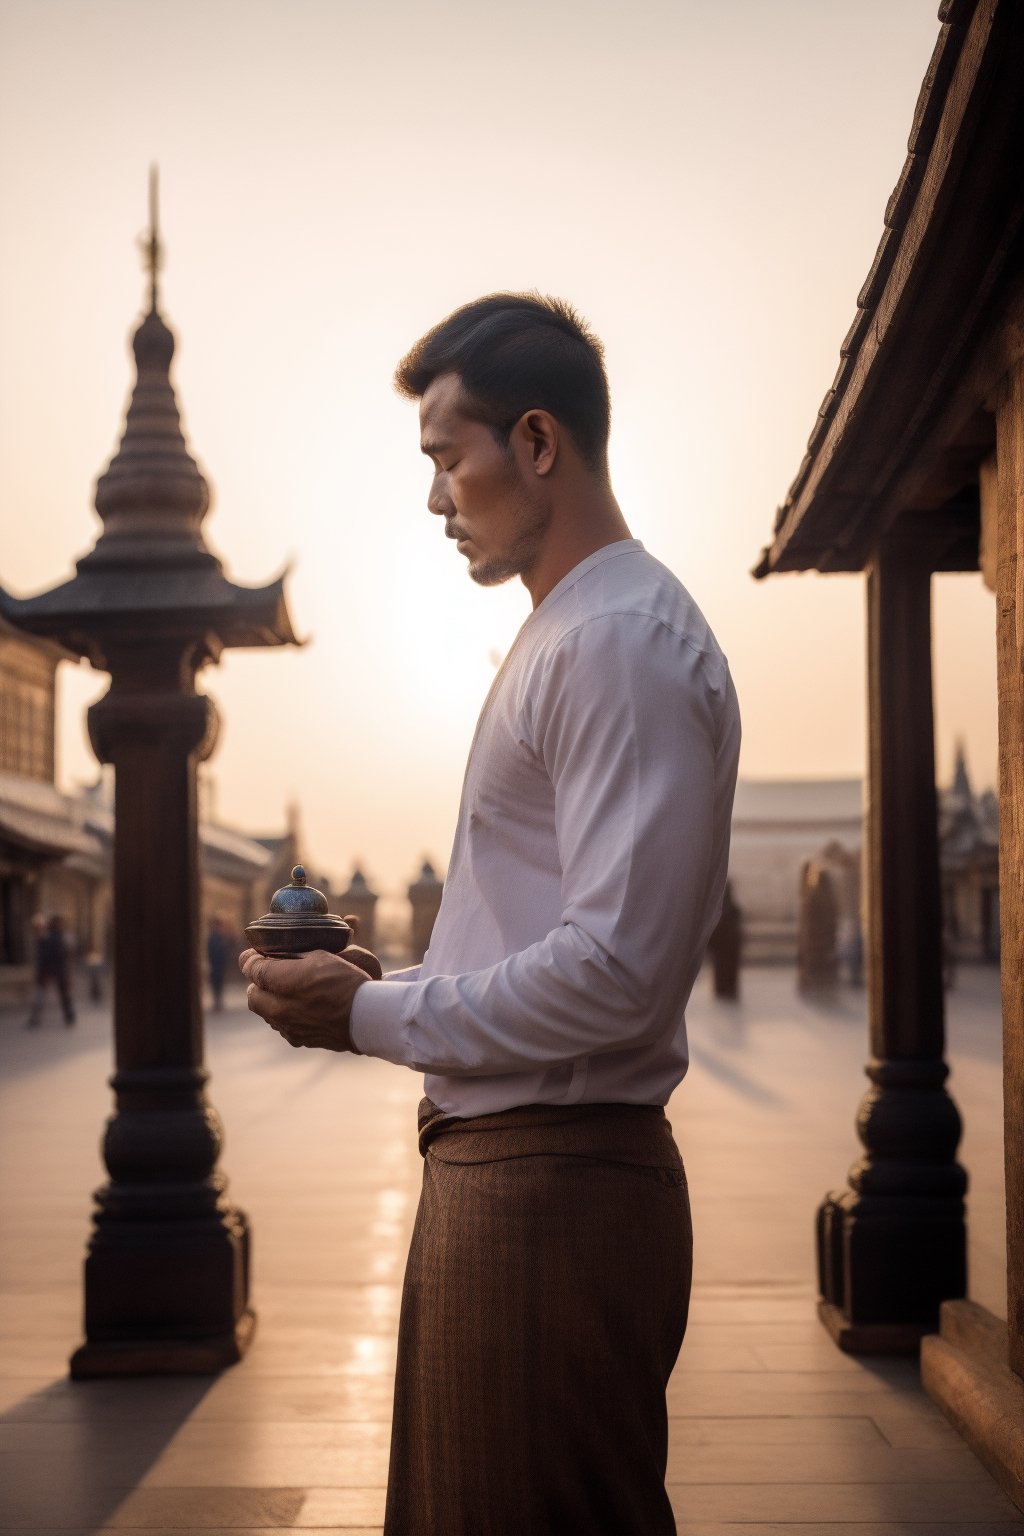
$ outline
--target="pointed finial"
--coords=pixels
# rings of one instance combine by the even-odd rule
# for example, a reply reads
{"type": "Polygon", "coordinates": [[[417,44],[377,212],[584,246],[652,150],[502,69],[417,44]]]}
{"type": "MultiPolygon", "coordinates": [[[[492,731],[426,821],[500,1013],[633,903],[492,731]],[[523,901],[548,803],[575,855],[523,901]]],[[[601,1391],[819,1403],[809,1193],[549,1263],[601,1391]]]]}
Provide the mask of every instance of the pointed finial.
{"type": "Polygon", "coordinates": [[[965,739],[961,736],[957,736],[955,744],[955,758],[953,788],[953,793],[965,799],[969,802],[973,799],[973,795],[967,767],[965,739]]]}
{"type": "Polygon", "coordinates": [[[149,173],[149,233],[140,239],[146,269],[149,275],[150,289],[150,313],[156,313],[158,303],[158,273],[162,264],[163,254],[159,230],[159,172],[157,164],[152,164],[149,173]]]}
{"type": "Polygon", "coordinates": [[[151,539],[160,538],[165,559],[175,550],[186,560],[202,564],[216,561],[204,545],[200,525],[210,505],[210,488],[186,445],[170,373],[175,347],[175,338],[158,311],[158,276],[162,255],[159,230],[158,171],[153,165],[149,179],[150,229],[139,241],[150,280],[150,307],[136,328],[131,342],[137,373],[120,445],[97,483],[95,505],[106,529],[88,560],[97,563],[131,560],[152,561],[151,539]]]}

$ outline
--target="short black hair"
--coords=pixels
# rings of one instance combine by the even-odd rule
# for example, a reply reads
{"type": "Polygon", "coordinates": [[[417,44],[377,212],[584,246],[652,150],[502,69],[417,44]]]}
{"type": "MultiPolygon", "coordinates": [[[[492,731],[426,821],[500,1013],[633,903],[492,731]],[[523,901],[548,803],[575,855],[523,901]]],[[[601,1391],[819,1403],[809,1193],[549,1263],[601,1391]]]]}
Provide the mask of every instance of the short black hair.
{"type": "Polygon", "coordinates": [[[488,425],[500,442],[508,443],[513,425],[529,409],[544,409],[565,425],[589,468],[600,471],[605,463],[610,423],[610,402],[602,344],[571,305],[557,298],[533,294],[503,292],[491,294],[461,307],[426,333],[400,362],[395,374],[396,389],[407,398],[420,399],[434,380],[446,372],[457,374],[469,399],[471,414],[488,425]]]}

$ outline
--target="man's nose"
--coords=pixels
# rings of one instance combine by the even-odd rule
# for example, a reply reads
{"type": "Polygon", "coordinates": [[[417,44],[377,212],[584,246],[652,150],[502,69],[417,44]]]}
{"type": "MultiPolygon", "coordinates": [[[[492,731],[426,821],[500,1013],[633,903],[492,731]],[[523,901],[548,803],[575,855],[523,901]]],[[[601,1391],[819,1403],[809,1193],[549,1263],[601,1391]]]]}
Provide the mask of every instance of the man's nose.
{"type": "Polygon", "coordinates": [[[446,517],[453,515],[454,509],[448,496],[439,482],[435,480],[428,495],[427,503],[428,509],[433,514],[446,517]]]}

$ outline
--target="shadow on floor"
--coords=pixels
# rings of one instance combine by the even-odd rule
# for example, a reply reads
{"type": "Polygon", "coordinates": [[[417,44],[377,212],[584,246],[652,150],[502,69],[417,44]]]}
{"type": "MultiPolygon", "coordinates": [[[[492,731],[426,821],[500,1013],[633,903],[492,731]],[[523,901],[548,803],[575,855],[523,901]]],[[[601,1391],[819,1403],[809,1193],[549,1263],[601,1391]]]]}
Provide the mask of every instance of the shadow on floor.
{"type": "Polygon", "coordinates": [[[691,1061],[711,1076],[725,1083],[748,1101],[770,1108],[786,1108],[790,1102],[743,1071],[734,1060],[726,1060],[703,1047],[690,1044],[689,1051],[691,1061]]]}
{"type": "Polygon", "coordinates": [[[62,1377],[33,1392],[0,1413],[0,1438],[4,1468],[0,1492],[0,1528],[71,1527],[77,1532],[97,1532],[107,1525],[177,1434],[215,1381],[215,1377],[156,1377],[76,1382],[62,1377]]]}

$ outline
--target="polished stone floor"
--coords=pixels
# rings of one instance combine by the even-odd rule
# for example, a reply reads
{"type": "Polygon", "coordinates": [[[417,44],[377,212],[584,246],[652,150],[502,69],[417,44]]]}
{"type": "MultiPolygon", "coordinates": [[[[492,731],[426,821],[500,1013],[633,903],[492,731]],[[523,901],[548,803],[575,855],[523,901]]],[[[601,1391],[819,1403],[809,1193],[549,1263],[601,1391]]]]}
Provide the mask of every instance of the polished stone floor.
{"type": "MultiPolygon", "coordinates": [[[[293,1052],[236,1004],[209,1022],[211,1096],[228,1127],[224,1166],[254,1226],[258,1340],[244,1363],[215,1380],[181,1378],[71,1384],[65,1362],[79,1336],[80,1266],[91,1190],[101,1178],[96,1135],[108,1108],[109,1020],[102,1009],[85,1010],[73,1031],[52,1016],[34,1033],[10,1012],[0,1018],[0,1528],[8,1532],[169,1532],[379,1531],[382,1519],[398,1294],[420,1175],[413,1126],[420,1085],[412,1075],[373,1061],[293,1052]]],[[[1024,1529],[1018,1513],[922,1394],[912,1361],[854,1360],[835,1351],[815,1320],[811,1236],[814,1207],[827,1188],[840,1185],[857,1147],[852,1126],[866,1047],[863,994],[843,991],[831,1001],[798,1001],[790,972],[749,972],[740,1005],[715,1004],[702,976],[690,1009],[693,1068],[669,1108],[690,1174],[697,1244],[693,1319],[671,1387],[670,1489],[681,1532],[691,1536],[990,1536],[1024,1529]]],[[[994,973],[964,970],[950,1004],[952,1087],[965,1116],[964,1158],[972,1174],[972,1290],[996,1311],[1003,1305],[998,1007],[994,973]]]]}

